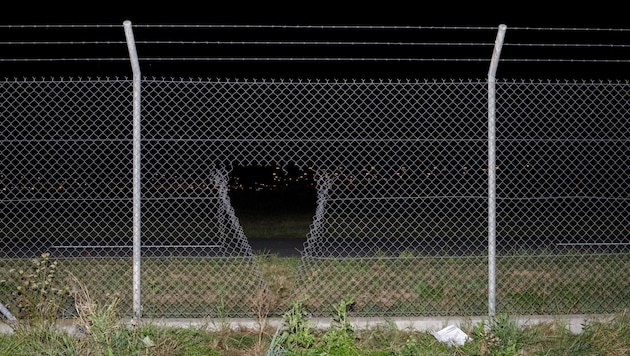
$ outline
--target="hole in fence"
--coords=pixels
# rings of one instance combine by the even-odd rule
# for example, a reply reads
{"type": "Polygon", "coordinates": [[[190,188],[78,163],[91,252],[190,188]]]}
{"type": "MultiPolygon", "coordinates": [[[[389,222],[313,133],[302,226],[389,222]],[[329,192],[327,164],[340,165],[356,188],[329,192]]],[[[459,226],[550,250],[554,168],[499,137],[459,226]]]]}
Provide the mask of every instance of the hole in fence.
{"type": "Polygon", "coordinates": [[[292,164],[283,166],[271,164],[263,166],[258,165],[240,166],[235,167],[230,173],[229,196],[240,224],[254,252],[260,254],[276,254],[280,256],[299,256],[305,242],[315,213],[317,193],[312,178],[312,173],[306,168],[300,168],[292,164]]]}

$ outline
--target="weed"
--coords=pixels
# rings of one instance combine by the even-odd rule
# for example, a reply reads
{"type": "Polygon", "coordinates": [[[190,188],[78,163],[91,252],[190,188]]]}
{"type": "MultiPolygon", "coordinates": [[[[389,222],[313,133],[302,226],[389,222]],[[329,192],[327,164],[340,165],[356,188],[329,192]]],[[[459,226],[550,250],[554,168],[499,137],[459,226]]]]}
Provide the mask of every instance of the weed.
{"type": "Polygon", "coordinates": [[[495,316],[492,320],[487,323],[483,321],[473,328],[473,339],[480,340],[479,345],[482,354],[490,354],[500,356],[504,356],[517,355],[520,349],[519,340],[519,329],[517,323],[503,313],[495,316]]]}
{"type": "Polygon", "coordinates": [[[267,318],[270,312],[272,305],[275,305],[275,301],[272,299],[272,295],[263,284],[258,289],[255,295],[251,300],[255,315],[256,315],[258,327],[258,345],[261,346],[262,345],[264,332],[267,325],[267,318]]]}
{"type": "Polygon", "coordinates": [[[8,283],[14,287],[12,294],[15,300],[17,310],[16,317],[19,322],[15,324],[17,329],[24,328],[41,327],[45,329],[54,325],[56,320],[70,296],[70,288],[64,279],[59,275],[58,262],[50,260],[50,253],[43,253],[40,259],[33,259],[29,268],[10,269],[8,283]]]}
{"type": "Polygon", "coordinates": [[[300,348],[305,348],[307,349],[313,346],[315,341],[315,336],[313,332],[315,325],[308,319],[309,313],[303,306],[304,298],[292,302],[289,310],[283,314],[284,325],[288,329],[281,333],[279,345],[285,345],[287,349],[292,350],[300,348]]]}
{"type": "Polygon", "coordinates": [[[80,340],[82,348],[98,355],[112,355],[122,353],[134,353],[154,345],[149,339],[145,338],[141,340],[138,336],[138,331],[136,328],[130,329],[121,324],[118,314],[118,303],[120,299],[117,295],[107,295],[111,300],[107,303],[100,304],[92,298],[87,287],[76,276],[72,275],[75,303],[75,307],[78,314],[78,325],[86,337],[80,340]]]}
{"type": "Polygon", "coordinates": [[[352,326],[348,320],[348,313],[354,304],[354,301],[352,297],[347,296],[342,299],[339,305],[332,306],[334,310],[333,313],[331,327],[342,330],[346,332],[353,332],[352,326]]]}
{"type": "Polygon", "coordinates": [[[224,283],[220,283],[217,289],[217,293],[219,300],[216,306],[216,314],[218,319],[220,323],[220,329],[223,331],[230,329],[229,321],[228,323],[227,319],[226,304],[227,291],[227,287],[224,283]]]}
{"type": "Polygon", "coordinates": [[[350,297],[345,297],[340,303],[339,305],[334,306],[334,310],[330,329],[326,331],[323,337],[324,346],[323,347],[325,354],[336,355],[355,355],[359,354],[359,349],[356,344],[354,331],[352,326],[348,320],[348,311],[354,303],[353,299],[350,297]]]}

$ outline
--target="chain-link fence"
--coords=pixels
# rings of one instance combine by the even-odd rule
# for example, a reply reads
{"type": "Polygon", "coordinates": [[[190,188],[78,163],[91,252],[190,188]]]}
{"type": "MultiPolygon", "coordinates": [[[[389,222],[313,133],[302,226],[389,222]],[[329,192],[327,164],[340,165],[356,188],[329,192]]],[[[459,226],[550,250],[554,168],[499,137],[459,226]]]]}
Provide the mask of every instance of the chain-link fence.
{"type": "MultiPolygon", "coordinates": [[[[137,26],[144,40],[135,42],[130,22],[124,22],[124,41],[120,41],[120,25],[44,26],[57,41],[27,40],[40,27],[3,26],[3,44],[12,48],[11,57],[0,60],[30,74],[30,63],[82,63],[77,72],[123,63],[125,74],[131,59],[133,79],[7,79],[1,82],[0,169],[0,312],[20,315],[23,288],[40,289],[41,283],[61,285],[81,280],[99,302],[118,295],[121,313],[136,317],[261,317],[281,314],[297,299],[314,315],[327,316],[332,306],[350,297],[352,316],[471,316],[497,313],[528,314],[613,313],[628,308],[630,260],[628,188],[629,121],[628,82],[495,80],[506,27],[490,28],[323,26],[319,30],[346,30],[360,39],[292,40],[268,41],[270,33],[293,29],[299,38],[316,27],[288,26],[137,26]],[[455,65],[434,65],[441,62],[480,64],[485,72],[493,35],[497,34],[487,80],[393,80],[357,79],[273,80],[141,78],[135,45],[144,46],[144,63],[187,62],[170,68],[208,69],[199,63],[256,62],[242,69],[278,70],[286,62],[348,63],[340,72],[368,62],[398,63],[399,74],[420,66],[454,73],[455,65]],[[268,229],[287,229],[268,215],[250,215],[248,207],[258,204],[252,196],[273,197],[300,199],[300,211],[280,208],[287,221],[300,221],[305,230],[291,236],[306,239],[298,258],[278,258],[253,252],[251,235],[270,236],[268,229]],[[164,46],[191,45],[176,57],[153,56],[164,46]],[[50,258],[72,279],[41,272],[50,258]],[[432,48],[432,58],[408,58],[407,48],[432,48]],[[263,46],[284,47],[273,58],[256,51],[263,46]],[[110,58],[114,45],[128,49],[128,57],[110,58]],[[471,57],[452,55],[457,47],[476,48],[471,57]],[[222,57],[208,57],[204,46],[220,46],[222,57]],[[32,48],[65,48],[33,57],[32,48]],[[80,47],[102,44],[89,59],[80,47]],[[250,29],[265,39],[243,40],[241,36],[250,29]],[[194,29],[184,42],[171,37],[194,29]],[[101,41],[101,31],[116,35],[115,40],[101,41]],[[446,42],[444,32],[465,37],[446,42]],[[216,40],[208,41],[200,31],[211,31],[216,40]],[[297,57],[283,46],[305,50],[297,57]],[[95,41],[76,41],[90,36],[85,31],[94,31],[95,41]],[[174,31],[166,41],[158,35],[164,30],[174,31]],[[423,29],[437,38],[415,37],[423,29]]],[[[516,58],[502,59],[507,65],[543,48],[555,65],[602,63],[613,73],[623,56],[603,49],[624,50],[622,30],[588,31],[607,34],[608,45],[567,45],[584,38],[583,30],[514,28],[532,35],[533,43],[508,43],[516,58]],[[551,52],[570,47],[580,51],[598,50],[594,60],[564,60],[551,52]],[[548,36],[539,44],[535,38],[544,31],[548,36]]]]}
{"type": "MultiPolygon", "coordinates": [[[[285,300],[269,307],[280,313],[290,300],[302,299],[313,314],[326,314],[329,307],[348,295],[354,299],[353,315],[372,316],[484,315],[488,309],[488,144],[487,83],[483,81],[241,81],[144,79],[142,110],[142,315],[159,317],[252,316],[253,298],[270,288],[230,201],[230,189],[236,189],[233,165],[292,165],[313,173],[318,197],[295,279],[285,300]]],[[[627,82],[497,82],[496,217],[496,312],[523,314],[609,313],[628,308],[630,273],[628,203],[629,111],[627,82]]],[[[0,233],[0,268],[2,276],[30,265],[30,260],[47,251],[66,270],[83,279],[98,297],[119,293],[124,311],[132,313],[132,84],[126,80],[17,80],[1,82],[3,120],[0,185],[3,218],[0,233]]],[[[16,307],[11,285],[0,287],[0,301],[10,308],[16,307]]]]}
{"type": "Polygon", "coordinates": [[[591,313],[620,311],[626,308],[630,290],[627,277],[629,256],[628,181],[629,134],[627,97],[628,83],[574,82],[549,82],[545,83],[505,82],[500,85],[497,128],[497,287],[497,308],[516,313],[591,313]]]}

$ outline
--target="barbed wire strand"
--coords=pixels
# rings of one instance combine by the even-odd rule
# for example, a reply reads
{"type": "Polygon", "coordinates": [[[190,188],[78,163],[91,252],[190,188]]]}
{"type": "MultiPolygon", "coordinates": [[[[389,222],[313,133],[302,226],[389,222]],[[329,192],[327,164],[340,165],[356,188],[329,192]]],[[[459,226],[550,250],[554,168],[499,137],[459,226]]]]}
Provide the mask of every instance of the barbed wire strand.
{"type": "MultiPolygon", "coordinates": [[[[151,45],[275,45],[298,46],[307,46],[311,45],[322,46],[490,46],[494,43],[470,42],[393,42],[371,41],[261,41],[200,41],[196,40],[182,41],[167,40],[163,41],[158,40],[144,41],[140,40],[135,42],[136,44],[151,45]]],[[[71,45],[126,44],[126,41],[0,41],[0,45],[71,45]]]]}
{"type": "MultiPolygon", "coordinates": [[[[141,56],[140,61],[147,62],[175,62],[179,61],[202,62],[253,62],[257,61],[262,62],[487,62],[491,59],[485,58],[386,58],[340,57],[148,57],[142,58],[141,56]]],[[[538,62],[543,63],[547,62],[552,63],[630,63],[630,59],[579,59],[545,58],[540,59],[532,58],[503,58],[499,61],[506,62],[538,62]]],[[[124,57],[114,58],[102,58],[0,58],[0,62],[100,62],[129,61],[129,59],[124,57]]]]}
{"type": "MultiPolygon", "coordinates": [[[[192,29],[294,29],[307,30],[311,29],[354,30],[461,30],[490,30],[495,31],[499,25],[495,27],[491,26],[415,26],[407,25],[403,26],[399,25],[274,25],[254,24],[250,25],[224,24],[131,24],[135,27],[142,28],[169,28],[192,29]]],[[[121,24],[32,24],[12,25],[0,25],[0,28],[11,29],[31,29],[35,28],[50,29],[118,28],[124,26],[121,24]]],[[[573,32],[577,31],[598,32],[629,32],[630,28],[613,28],[569,27],[522,27],[518,26],[512,27],[508,26],[509,30],[530,31],[556,31],[573,32]]]]}
{"type": "MultiPolygon", "coordinates": [[[[398,42],[376,41],[268,41],[264,40],[254,41],[209,41],[187,40],[150,40],[146,41],[140,40],[135,44],[148,45],[250,45],[255,46],[259,45],[308,46],[423,46],[460,47],[491,46],[495,43],[487,42],[398,42]]],[[[524,47],[562,47],[585,48],[630,48],[630,44],[593,43],[515,43],[506,42],[503,46],[524,47]]],[[[126,41],[0,41],[0,46],[44,45],[126,45],[126,41]]]]}
{"type": "MultiPolygon", "coordinates": [[[[270,41],[264,40],[242,41],[197,41],[150,40],[152,41],[135,41],[140,45],[233,45],[260,46],[271,45],[294,46],[433,46],[454,47],[490,46],[494,43],[476,42],[403,42],[371,41],[270,41]]],[[[141,61],[163,62],[186,61],[196,61],[243,62],[247,61],[323,62],[487,62],[489,58],[379,58],[357,57],[143,57],[141,61]]],[[[235,29],[258,29],[262,28],[277,29],[342,29],[379,30],[383,29],[404,30],[410,29],[421,30],[497,30],[493,27],[443,26],[330,25],[232,25],[210,24],[205,25],[177,24],[135,25],[135,26],[149,28],[206,28],[235,29]]],[[[94,41],[0,41],[0,46],[53,45],[125,45],[126,41],[108,41],[96,40],[94,41]]],[[[557,43],[512,43],[506,42],[504,46],[521,47],[596,48],[630,48],[629,44],[557,43]]],[[[542,63],[547,62],[578,63],[628,63],[627,59],[571,59],[549,58],[501,58],[502,62],[542,63]]],[[[0,62],[47,62],[128,61],[128,57],[112,58],[103,57],[77,58],[0,58],[0,62]]],[[[0,28],[11,29],[36,28],[44,29],[59,28],[117,28],[122,25],[104,24],[82,24],[56,25],[0,25],[0,28]]],[[[630,29],[592,28],[515,27],[510,30],[547,31],[630,31],[630,29]]]]}

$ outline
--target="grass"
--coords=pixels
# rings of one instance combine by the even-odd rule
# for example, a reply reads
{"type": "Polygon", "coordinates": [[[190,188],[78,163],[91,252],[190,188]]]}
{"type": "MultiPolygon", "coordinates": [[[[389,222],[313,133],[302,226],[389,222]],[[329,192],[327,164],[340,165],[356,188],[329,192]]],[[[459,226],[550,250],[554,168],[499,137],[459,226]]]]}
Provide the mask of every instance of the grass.
{"type": "MultiPolygon", "coordinates": [[[[122,326],[121,319],[131,316],[132,259],[126,258],[59,259],[56,269],[80,280],[65,279],[61,285],[86,283],[88,295],[81,303],[76,294],[82,288],[74,288],[75,300],[59,305],[60,312],[83,330],[79,337],[51,327],[28,327],[12,335],[0,335],[0,355],[40,354],[115,355],[139,354],[162,355],[262,355],[274,347],[285,328],[275,329],[266,324],[267,318],[283,316],[300,302],[306,325],[310,316],[334,316],[340,321],[331,330],[307,329],[312,341],[308,348],[289,350],[289,354],[300,354],[417,355],[612,355],[628,353],[628,301],[630,297],[630,255],[618,253],[586,253],[582,251],[564,251],[561,255],[547,251],[524,250],[497,257],[497,309],[504,313],[489,323],[459,326],[474,340],[462,346],[449,347],[440,343],[428,332],[398,329],[391,322],[369,329],[350,329],[344,326],[344,316],[375,316],[384,317],[485,315],[487,311],[487,255],[450,257],[447,253],[422,256],[413,251],[402,251],[395,259],[378,252],[366,259],[312,258],[285,258],[270,254],[233,258],[143,258],[142,263],[142,293],[143,315],[149,318],[174,317],[214,318],[223,321],[231,317],[252,318],[258,322],[256,328],[233,329],[222,322],[219,328],[204,327],[170,328],[147,323],[138,328],[122,326]],[[573,314],[614,314],[612,321],[589,320],[579,335],[571,334],[561,320],[535,326],[519,327],[507,315],[558,315],[573,314]],[[353,302],[341,306],[349,295],[353,302]]],[[[262,220],[260,211],[243,209],[236,204],[245,235],[252,238],[277,237],[304,237],[313,218],[310,211],[296,209],[289,214],[269,208],[262,220]]],[[[0,300],[12,310],[16,308],[16,283],[5,278],[11,270],[29,270],[33,262],[28,259],[0,259],[0,300]]],[[[278,354],[291,348],[280,344],[278,354]]]]}
{"type": "Polygon", "coordinates": [[[252,211],[243,211],[238,216],[244,233],[248,238],[255,239],[286,238],[294,238],[305,239],[309,231],[309,225],[313,218],[313,214],[309,212],[295,212],[289,215],[279,212],[270,212],[264,215],[264,219],[261,219],[257,213],[252,211]]]}
{"type": "Polygon", "coordinates": [[[281,238],[295,238],[304,239],[307,235],[315,213],[316,197],[316,191],[284,191],[270,192],[266,191],[260,192],[230,191],[230,199],[245,235],[250,239],[281,238]]]}
{"type": "MultiPolygon", "coordinates": [[[[142,292],[143,314],[149,317],[253,317],[259,313],[251,308],[253,298],[264,299],[269,316],[278,316],[289,307],[290,301],[304,297],[304,304],[314,316],[326,316],[330,306],[347,295],[352,295],[355,302],[350,312],[352,316],[471,316],[487,314],[487,257],[418,257],[407,254],[400,258],[375,257],[364,259],[324,259],[289,257],[262,254],[249,258],[147,258],[142,261],[142,292]]],[[[497,261],[497,310],[514,315],[545,315],[613,313],[627,308],[630,297],[630,257],[622,254],[594,255],[582,254],[560,255],[522,254],[516,257],[499,257],[497,261]]],[[[115,294],[120,296],[120,310],[124,315],[131,316],[132,259],[103,258],[99,259],[60,259],[58,268],[82,278],[94,291],[95,298],[115,294]]],[[[27,270],[32,263],[29,259],[0,259],[0,275],[7,276],[10,270],[27,270]]],[[[14,282],[0,283],[0,299],[8,308],[15,307],[14,282]]],[[[68,315],[74,315],[72,308],[64,308],[68,315]]]]}
{"type": "MultiPolygon", "coordinates": [[[[100,334],[87,331],[80,334],[70,334],[64,329],[52,328],[12,334],[0,334],[0,355],[187,355],[246,355],[250,356],[267,355],[325,355],[372,355],[394,356],[421,355],[570,355],[574,356],[611,355],[627,355],[630,350],[630,318],[628,313],[622,311],[605,320],[593,318],[584,323],[582,333],[572,333],[560,319],[533,325],[519,326],[508,315],[500,315],[493,320],[458,326],[472,339],[463,345],[450,346],[437,340],[429,330],[400,329],[395,324],[385,322],[374,327],[357,329],[343,323],[343,312],[339,323],[326,328],[298,329],[303,334],[292,334],[297,340],[310,339],[309,345],[280,343],[279,336],[288,329],[288,318],[284,327],[276,329],[266,325],[260,338],[258,330],[243,328],[213,329],[203,325],[183,328],[161,326],[146,322],[138,328],[124,327],[114,319],[104,326],[100,334]]],[[[98,312],[92,317],[99,318],[98,312]]]]}
{"type": "MultiPolygon", "coordinates": [[[[17,325],[13,325],[13,334],[0,334],[0,355],[266,355],[501,355],[624,355],[630,353],[630,314],[626,308],[605,318],[592,317],[583,324],[581,333],[573,334],[562,319],[539,324],[519,325],[516,320],[504,313],[478,323],[462,323],[459,327],[472,339],[462,345],[448,345],[437,340],[429,330],[400,329],[385,317],[381,323],[369,327],[357,328],[349,322],[349,317],[360,304],[357,294],[350,291],[336,301],[326,304],[327,315],[331,321],[328,327],[316,327],[312,320],[307,297],[295,299],[288,292],[290,283],[286,280],[268,285],[241,302],[255,314],[258,326],[254,328],[233,327],[227,322],[215,327],[203,325],[182,328],[162,326],[149,321],[137,326],[124,322],[120,295],[116,293],[103,293],[98,284],[85,281],[85,274],[77,275],[67,268],[72,265],[51,260],[45,253],[41,259],[30,261],[21,268],[23,273],[14,273],[2,283],[4,289],[18,292],[22,299],[17,325]],[[77,314],[70,320],[75,329],[73,333],[51,321],[50,311],[69,307],[57,294],[48,292],[71,290],[72,307],[77,314]],[[287,302],[282,317],[283,323],[276,329],[267,322],[268,314],[280,299],[287,302]],[[33,286],[32,292],[22,293],[22,285],[33,286]]],[[[267,279],[290,265],[297,275],[297,259],[286,260],[273,256],[259,256],[258,261],[263,267],[262,276],[267,279]]],[[[345,271],[357,269],[369,275],[378,274],[389,259],[376,259],[380,264],[361,266],[366,261],[348,261],[345,271]]],[[[227,301],[213,303],[214,307],[225,304],[231,297],[229,287],[218,293],[227,301]]],[[[444,259],[440,267],[446,268],[459,259],[444,259]]],[[[534,273],[519,273],[539,280],[541,276],[534,273]]],[[[216,314],[220,320],[224,315],[216,314]]]]}

